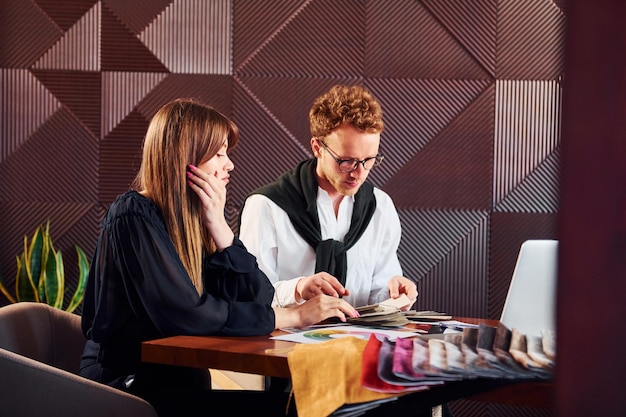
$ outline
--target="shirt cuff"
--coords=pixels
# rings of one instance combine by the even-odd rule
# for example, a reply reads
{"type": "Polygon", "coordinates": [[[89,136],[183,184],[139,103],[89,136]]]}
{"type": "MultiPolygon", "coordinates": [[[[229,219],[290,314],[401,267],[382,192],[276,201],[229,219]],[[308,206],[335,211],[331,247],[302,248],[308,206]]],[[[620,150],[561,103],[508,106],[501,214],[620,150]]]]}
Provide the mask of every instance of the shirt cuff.
{"type": "Polygon", "coordinates": [[[299,281],[302,277],[292,279],[288,280],[278,281],[275,285],[275,291],[274,302],[275,306],[282,307],[291,307],[302,304],[306,300],[302,300],[296,303],[295,294],[296,287],[299,281]]]}

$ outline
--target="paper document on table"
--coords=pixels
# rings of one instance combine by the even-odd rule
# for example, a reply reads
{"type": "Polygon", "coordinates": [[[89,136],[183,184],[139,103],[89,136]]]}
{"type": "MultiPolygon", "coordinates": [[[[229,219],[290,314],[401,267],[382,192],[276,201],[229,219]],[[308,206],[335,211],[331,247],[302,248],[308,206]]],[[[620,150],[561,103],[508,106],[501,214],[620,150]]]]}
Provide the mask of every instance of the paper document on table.
{"type": "Polygon", "coordinates": [[[395,330],[377,329],[360,326],[344,325],[343,326],[327,327],[323,328],[311,329],[296,333],[291,333],[272,337],[270,339],[312,344],[347,337],[356,337],[364,340],[368,340],[370,335],[374,334],[381,338],[387,337],[392,340],[399,338],[403,338],[415,336],[419,331],[410,329],[406,330],[395,330]]]}

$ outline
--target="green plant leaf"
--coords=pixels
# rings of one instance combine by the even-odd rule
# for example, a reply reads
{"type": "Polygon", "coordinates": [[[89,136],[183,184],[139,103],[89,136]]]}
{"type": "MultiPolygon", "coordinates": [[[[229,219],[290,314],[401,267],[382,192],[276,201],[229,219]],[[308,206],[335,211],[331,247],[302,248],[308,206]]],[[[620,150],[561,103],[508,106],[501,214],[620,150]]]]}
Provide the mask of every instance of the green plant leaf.
{"type": "Polygon", "coordinates": [[[35,231],[31,239],[31,242],[26,253],[27,264],[27,270],[35,288],[38,288],[40,283],[43,270],[43,265],[45,264],[48,250],[46,243],[47,228],[44,232],[43,226],[39,226],[35,231]]]}
{"type": "Polygon", "coordinates": [[[16,303],[16,299],[12,296],[8,290],[5,282],[4,281],[2,274],[0,272],[0,293],[1,291],[10,303],[16,303]]]}
{"type": "Polygon", "coordinates": [[[50,251],[45,266],[45,273],[44,278],[41,283],[44,289],[45,296],[45,300],[44,302],[54,307],[57,303],[59,288],[60,285],[57,273],[57,255],[54,251],[50,251]]]}
{"type": "Polygon", "coordinates": [[[55,301],[52,305],[56,308],[61,309],[63,308],[64,296],[65,291],[64,290],[64,268],[61,250],[56,253],[56,266],[57,288],[57,292],[55,295],[55,301]]]}
{"type": "MultiPolygon", "coordinates": [[[[17,301],[26,301],[39,302],[39,299],[36,288],[33,283],[28,273],[27,269],[28,269],[25,255],[26,251],[19,257],[17,257],[16,289],[16,297],[17,301]]],[[[25,249],[26,247],[26,237],[25,239],[25,249]]]]}
{"type": "MultiPolygon", "coordinates": [[[[11,295],[0,275],[0,291],[12,303],[24,301],[42,302],[59,309],[63,308],[65,293],[65,287],[64,266],[61,252],[55,250],[50,233],[50,221],[44,226],[39,226],[35,231],[29,244],[28,236],[24,236],[23,253],[17,257],[17,270],[15,286],[15,296],[11,295]]],[[[79,259],[79,279],[77,287],[68,307],[69,312],[75,310],[83,300],[89,268],[89,264],[83,250],[76,246],[79,259]]]]}
{"type": "Polygon", "coordinates": [[[46,265],[48,260],[50,249],[49,224],[49,222],[44,230],[42,225],[40,226],[41,232],[43,239],[40,262],[39,267],[40,272],[38,275],[37,283],[35,284],[37,288],[39,297],[39,301],[43,303],[48,303],[47,298],[45,284],[46,286],[46,265]]]}
{"type": "Polygon", "coordinates": [[[81,303],[83,301],[86,285],[90,264],[84,252],[80,247],[76,246],[76,250],[78,255],[79,275],[77,287],[68,306],[66,310],[69,312],[73,312],[81,303]]]}

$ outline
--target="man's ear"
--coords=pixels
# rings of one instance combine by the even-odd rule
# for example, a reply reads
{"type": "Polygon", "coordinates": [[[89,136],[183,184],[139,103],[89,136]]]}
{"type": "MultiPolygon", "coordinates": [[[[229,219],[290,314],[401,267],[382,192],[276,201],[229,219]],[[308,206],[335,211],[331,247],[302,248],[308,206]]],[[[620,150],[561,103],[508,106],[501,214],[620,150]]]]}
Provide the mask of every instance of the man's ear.
{"type": "Polygon", "coordinates": [[[312,137],[310,141],[311,146],[314,158],[320,158],[321,156],[322,148],[320,144],[318,139],[316,137],[312,137]]]}

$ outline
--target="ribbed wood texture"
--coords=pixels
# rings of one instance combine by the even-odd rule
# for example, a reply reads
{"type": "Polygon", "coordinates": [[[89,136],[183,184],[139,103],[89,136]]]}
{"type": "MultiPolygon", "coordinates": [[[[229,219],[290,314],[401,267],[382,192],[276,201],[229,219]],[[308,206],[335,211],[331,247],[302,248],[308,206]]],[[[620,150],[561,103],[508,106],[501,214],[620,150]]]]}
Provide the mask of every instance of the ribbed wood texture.
{"type": "MultiPolygon", "coordinates": [[[[50,218],[52,233],[68,264],[70,291],[75,284],[75,243],[92,253],[101,217],[116,195],[128,189],[140,163],[140,147],[150,117],[165,102],[178,97],[193,97],[211,104],[232,117],[241,129],[242,141],[232,154],[235,164],[226,212],[234,228],[244,195],[311,155],[307,115],[313,99],[335,83],[359,84],[368,87],[382,101],[386,126],[380,146],[386,161],[368,177],[394,198],[403,226],[400,256],[405,275],[417,281],[420,293],[416,308],[442,310],[453,314],[499,318],[521,242],[531,238],[555,238],[559,204],[560,145],[565,3],[546,0],[344,0],[295,0],[275,1],[235,0],[157,0],[146,2],[122,0],[0,0],[0,94],[0,271],[7,282],[14,282],[15,256],[21,251],[23,236],[50,218]]],[[[454,406],[460,415],[521,415],[522,411],[460,402],[454,406]]]]}

